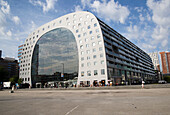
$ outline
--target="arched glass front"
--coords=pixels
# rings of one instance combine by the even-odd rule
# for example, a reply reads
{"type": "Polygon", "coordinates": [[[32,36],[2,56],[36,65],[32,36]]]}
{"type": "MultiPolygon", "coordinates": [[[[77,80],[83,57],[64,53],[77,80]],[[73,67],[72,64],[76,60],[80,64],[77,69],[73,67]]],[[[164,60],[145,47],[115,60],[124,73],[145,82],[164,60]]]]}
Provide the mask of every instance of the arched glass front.
{"type": "Polygon", "coordinates": [[[35,46],[32,59],[31,71],[32,83],[34,85],[39,82],[42,83],[46,83],[50,81],[66,81],[74,79],[76,77],[78,77],[78,53],[77,44],[74,36],[72,32],[69,30],[65,28],[58,28],[44,34],[38,41],[35,46]]]}

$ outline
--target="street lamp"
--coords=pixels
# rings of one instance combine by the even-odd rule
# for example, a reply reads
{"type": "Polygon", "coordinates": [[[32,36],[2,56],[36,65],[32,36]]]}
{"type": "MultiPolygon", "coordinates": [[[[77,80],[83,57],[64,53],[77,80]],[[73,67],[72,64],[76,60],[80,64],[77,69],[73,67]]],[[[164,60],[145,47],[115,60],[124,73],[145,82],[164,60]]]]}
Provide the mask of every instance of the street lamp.
{"type": "Polygon", "coordinates": [[[64,77],[64,63],[60,63],[63,65],[63,75],[60,77],[64,77]]]}

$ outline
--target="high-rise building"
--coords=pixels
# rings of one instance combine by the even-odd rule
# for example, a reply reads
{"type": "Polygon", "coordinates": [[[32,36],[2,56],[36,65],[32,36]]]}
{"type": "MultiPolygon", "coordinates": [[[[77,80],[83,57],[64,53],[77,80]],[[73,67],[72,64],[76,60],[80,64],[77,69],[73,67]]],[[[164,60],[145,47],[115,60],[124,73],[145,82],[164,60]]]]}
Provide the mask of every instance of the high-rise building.
{"type": "Polygon", "coordinates": [[[87,85],[87,86],[99,84],[101,85],[126,83],[130,84],[141,83],[142,80],[146,81],[154,81],[155,77],[154,67],[153,66],[152,61],[148,54],[146,53],[138,47],[106,24],[91,13],[82,11],[68,14],[64,16],[58,18],[38,28],[27,37],[23,46],[21,55],[20,78],[24,79],[23,83],[28,83],[35,87],[37,83],[43,85],[50,82],[59,83],[69,83],[73,80],[77,79],[77,85],[87,85]]]}
{"type": "Polygon", "coordinates": [[[160,52],[161,58],[162,68],[163,74],[167,74],[170,73],[170,52],[160,52]]]}
{"type": "Polygon", "coordinates": [[[4,67],[4,69],[7,73],[7,76],[5,76],[5,81],[9,81],[9,77],[10,78],[14,76],[18,76],[19,70],[18,65],[18,61],[13,58],[6,57],[4,58],[0,58],[0,65],[3,69],[4,67]]]}
{"type": "Polygon", "coordinates": [[[160,69],[158,68],[159,66],[159,60],[158,53],[156,52],[152,53],[148,53],[148,55],[151,57],[153,65],[154,65],[154,69],[156,70],[160,69]]]}

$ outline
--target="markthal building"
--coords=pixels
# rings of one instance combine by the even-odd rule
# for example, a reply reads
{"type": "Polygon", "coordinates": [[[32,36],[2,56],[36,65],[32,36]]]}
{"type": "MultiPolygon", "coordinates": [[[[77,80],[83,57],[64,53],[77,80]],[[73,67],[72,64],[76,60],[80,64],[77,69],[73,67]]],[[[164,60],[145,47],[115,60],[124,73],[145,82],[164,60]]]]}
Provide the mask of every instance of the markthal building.
{"type": "Polygon", "coordinates": [[[106,24],[91,13],[89,12],[82,11],[68,14],[58,18],[38,28],[27,37],[23,46],[20,65],[20,78],[22,78],[24,83],[29,83],[33,87],[41,87],[49,85],[56,87],[59,85],[63,86],[67,83],[70,87],[75,85],[78,86],[114,85],[117,84],[136,84],[141,83],[143,79],[147,83],[152,83],[155,79],[155,73],[151,59],[146,53],[127,39],[106,24]]]}

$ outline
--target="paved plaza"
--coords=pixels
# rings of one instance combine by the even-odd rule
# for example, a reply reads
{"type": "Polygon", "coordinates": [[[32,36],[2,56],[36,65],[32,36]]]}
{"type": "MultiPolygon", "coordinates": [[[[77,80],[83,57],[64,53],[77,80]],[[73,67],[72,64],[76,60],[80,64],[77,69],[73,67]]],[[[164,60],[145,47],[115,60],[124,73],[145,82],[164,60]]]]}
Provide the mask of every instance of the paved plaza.
{"type": "Polygon", "coordinates": [[[9,93],[10,90],[0,91],[0,114],[3,115],[170,115],[170,88],[156,88],[154,89],[115,89],[93,90],[64,90],[36,89],[16,90],[15,93],[9,93]]]}

